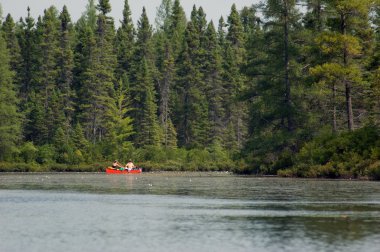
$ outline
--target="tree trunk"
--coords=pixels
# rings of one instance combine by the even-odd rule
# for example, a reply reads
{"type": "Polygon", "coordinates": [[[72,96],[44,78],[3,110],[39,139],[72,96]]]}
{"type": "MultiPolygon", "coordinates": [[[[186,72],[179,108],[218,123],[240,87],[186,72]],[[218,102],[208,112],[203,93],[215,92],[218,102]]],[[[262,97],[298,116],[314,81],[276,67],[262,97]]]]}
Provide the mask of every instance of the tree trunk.
{"type": "Polygon", "coordinates": [[[288,0],[284,0],[284,67],[285,73],[284,77],[285,87],[285,105],[287,109],[286,120],[287,118],[288,126],[288,130],[291,131],[293,130],[293,120],[291,114],[290,107],[291,109],[291,85],[289,77],[290,68],[289,57],[289,35],[288,4],[288,0]]]}
{"type": "Polygon", "coordinates": [[[336,90],[337,92],[335,84],[333,84],[333,102],[332,100],[333,104],[333,133],[336,133],[337,131],[337,119],[336,115],[337,111],[336,106],[336,90]]]}
{"type": "MultiPolygon", "coordinates": [[[[344,77],[343,82],[345,86],[346,105],[347,123],[347,124],[349,131],[352,131],[354,128],[353,112],[352,107],[352,101],[351,86],[351,82],[345,78],[344,77]]],[[[346,18],[345,14],[341,14],[341,31],[344,36],[346,35],[346,18]]],[[[348,54],[347,45],[345,45],[344,48],[343,57],[344,67],[346,68],[348,65],[348,54]]]]}

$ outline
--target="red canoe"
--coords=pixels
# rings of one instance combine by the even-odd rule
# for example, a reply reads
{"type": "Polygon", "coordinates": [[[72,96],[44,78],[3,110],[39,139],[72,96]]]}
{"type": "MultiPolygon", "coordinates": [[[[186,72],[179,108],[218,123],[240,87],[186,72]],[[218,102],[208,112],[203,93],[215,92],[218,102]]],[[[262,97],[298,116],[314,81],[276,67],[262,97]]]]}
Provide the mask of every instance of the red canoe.
{"type": "Polygon", "coordinates": [[[106,169],[106,173],[109,174],[135,174],[142,173],[142,169],[140,168],[135,168],[130,171],[126,170],[120,170],[114,169],[110,167],[107,167],[106,169]]]}

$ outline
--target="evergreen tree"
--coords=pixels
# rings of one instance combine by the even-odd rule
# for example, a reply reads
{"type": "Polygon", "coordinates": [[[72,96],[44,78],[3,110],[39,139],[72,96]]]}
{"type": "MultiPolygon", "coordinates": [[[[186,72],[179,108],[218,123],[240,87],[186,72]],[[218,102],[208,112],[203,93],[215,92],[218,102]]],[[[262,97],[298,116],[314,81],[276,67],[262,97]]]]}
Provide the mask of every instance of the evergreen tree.
{"type": "Polygon", "coordinates": [[[172,15],[173,5],[174,4],[172,0],[162,0],[161,4],[160,5],[157,9],[155,23],[156,21],[156,28],[165,32],[167,32],[168,31],[170,26],[171,26],[170,21],[170,16],[172,15]]]}
{"type": "Polygon", "coordinates": [[[30,9],[28,6],[28,13],[25,22],[22,18],[20,21],[20,26],[18,34],[18,40],[20,45],[21,53],[21,64],[19,72],[20,84],[19,91],[20,89],[20,95],[22,100],[22,104],[26,104],[27,101],[32,90],[34,90],[33,81],[37,66],[36,61],[36,49],[37,45],[35,38],[35,24],[34,20],[30,15],[30,9]]]}
{"type": "Polygon", "coordinates": [[[80,151],[82,153],[86,153],[89,147],[89,144],[86,138],[85,139],[84,131],[80,123],[76,123],[73,130],[71,138],[73,142],[75,149],[80,151]]]}
{"type": "Polygon", "coordinates": [[[318,65],[311,69],[311,73],[319,79],[319,85],[327,89],[325,93],[330,96],[332,111],[332,127],[335,132],[339,127],[339,121],[345,121],[347,124],[347,129],[351,131],[355,129],[354,118],[353,98],[355,99],[358,110],[362,112],[364,108],[360,96],[356,96],[354,90],[359,93],[365,92],[366,88],[363,81],[363,74],[359,67],[360,61],[360,56],[366,55],[366,45],[370,37],[369,30],[368,14],[372,1],[338,1],[327,1],[327,10],[330,14],[328,24],[329,31],[324,32],[318,37],[316,41],[320,50],[324,56],[324,59],[320,61],[318,65]],[[346,120],[340,119],[338,114],[340,106],[345,112],[346,116],[346,120]],[[344,93],[345,106],[341,106],[341,98],[340,93],[344,93]]]}
{"type": "MultiPolygon", "coordinates": [[[[94,0],[88,0],[88,3],[86,7],[86,10],[79,19],[75,25],[75,41],[74,54],[73,85],[75,93],[78,98],[77,100],[80,101],[83,94],[81,93],[84,80],[86,79],[85,73],[89,66],[90,62],[90,57],[95,47],[96,43],[95,38],[95,34],[97,22],[96,6],[94,0]]],[[[80,113],[80,105],[77,105],[76,110],[80,113]]]]}
{"type": "Polygon", "coordinates": [[[176,139],[177,135],[175,129],[171,120],[171,110],[170,106],[171,98],[170,100],[175,74],[175,66],[170,44],[164,36],[163,39],[164,49],[162,63],[159,64],[158,69],[161,74],[159,82],[159,99],[160,97],[159,106],[159,118],[160,124],[163,130],[163,145],[166,147],[176,147],[176,139]]]}
{"type": "Polygon", "coordinates": [[[95,0],[88,0],[88,3],[86,7],[86,10],[83,16],[82,17],[86,23],[87,26],[93,31],[95,31],[97,26],[97,19],[98,17],[96,11],[97,8],[96,7],[95,0]]]}
{"type": "Polygon", "coordinates": [[[69,152],[73,151],[70,149],[68,136],[66,135],[64,130],[60,127],[58,127],[53,138],[52,142],[57,155],[55,160],[59,163],[68,163],[69,161],[69,157],[71,153],[69,152]]]}
{"type": "Polygon", "coordinates": [[[142,94],[141,112],[136,119],[138,122],[139,129],[137,132],[136,144],[139,146],[153,145],[158,146],[161,144],[161,130],[158,123],[157,116],[157,107],[155,99],[155,92],[153,82],[147,61],[144,58],[141,64],[141,68],[139,69],[139,73],[137,77],[137,80],[144,89],[144,91],[142,94]]]}
{"type": "Polygon", "coordinates": [[[224,52],[226,47],[226,36],[225,29],[226,25],[223,16],[221,16],[219,20],[218,27],[218,35],[217,33],[218,38],[218,42],[220,49],[221,47],[222,52],[224,52]]]}
{"type": "Polygon", "coordinates": [[[95,46],[91,48],[88,68],[84,72],[83,86],[81,88],[81,113],[80,118],[86,134],[87,138],[91,140],[94,145],[97,141],[102,142],[103,138],[107,137],[107,134],[111,135],[112,123],[112,117],[111,108],[113,104],[114,86],[114,75],[116,64],[116,57],[113,46],[114,33],[113,19],[107,16],[110,11],[109,1],[99,1],[97,8],[100,12],[97,19],[97,25],[95,37],[95,46]]]}
{"type": "Polygon", "coordinates": [[[124,156],[127,151],[132,147],[132,143],[130,140],[130,136],[134,134],[133,129],[132,119],[127,115],[130,110],[130,93],[127,75],[125,74],[119,82],[117,89],[115,91],[115,97],[116,103],[111,107],[113,116],[112,120],[114,121],[112,130],[111,131],[112,136],[107,138],[110,146],[115,150],[114,154],[120,159],[124,156]]]}
{"type": "Polygon", "coordinates": [[[11,156],[17,152],[17,146],[21,137],[21,119],[20,115],[17,110],[18,101],[17,99],[14,85],[12,81],[14,73],[10,69],[10,59],[8,53],[6,42],[3,37],[3,33],[4,32],[0,31],[0,102],[0,161],[10,161],[15,157],[11,156]]]}
{"type": "Polygon", "coordinates": [[[42,103],[45,111],[44,122],[49,132],[43,137],[41,136],[43,143],[50,143],[50,141],[53,137],[58,127],[64,123],[64,118],[53,113],[53,110],[57,111],[61,111],[62,108],[58,106],[57,88],[56,86],[59,74],[57,67],[59,55],[59,31],[60,23],[58,17],[58,12],[55,7],[51,7],[45,11],[42,20],[38,27],[41,32],[39,48],[40,52],[38,56],[38,62],[40,62],[37,73],[34,80],[36,84],[36,98],[35,103],[42,103]]]}
{"type": "Polygon", "coordinates": [[[176,86],[177,98],[175,106],[176,121],[175,124],[179,134],[178,136],[180,146],[185,146],[189,148],[200,148],[205,146],[208,142],[209,122],[207,98],[205,94],[206,88],[204,81],[204,71],[203,67],[205,56],[205,51],[201,43],[201,38],[206,36],[200,33],[205,29],[200,25],[204,20],[204,16],[200,16],[194,5],[192,16],[192,21],[189,22],[185,33],[185,41],[183,50],[178,61],[182,63],[178,66],[177,74],[179,81],[176,86]]]}
{"type": "Polygon", "coordinates": [[[184,31],[186,26],[186,20],[185,15],[179,1],[171,2],[173,1],[163,0],[158,12],[157,15],[156,21],[162,24],[160,29],[154,34],[156,62],[158,81],[159,119],[160,124],[163,131],[163,145],[167,147],[176,147],[176,141],[177,134],[171,119],[172,109],[174,103],[171,98],[175,95],[173,92],[173,87],[175,83],[175,61],[177,60],[179,51],[183,40],[184,31]]]}
{"type": "Polygon", "coordinates": [[[73,32],[72,28],[71,19],[66,6],[64,6],[59,18],[61,23],[60,28],[60,53],[58,57],[58,68],[59,70],[57,84],[61,102],[60,106],[65,115],[65,122],[64,129],[67,135],[67,130],[71,127],[71,123],[74,115],[74,103],[73,80],[74,56],[72,48],[72,38],[73,32]]]}
{"type": "Polygon", "coordinates": [[[168,22],[169,24],[169,28],[167,32],[167,36],[169,40],[172,49],[173,57],[176,60],[182,48],[184,36],[185,31],[187,22],[185,13],[181,5],[179,0],[175,0],[173,6],[171,13],[171,15],[168,22]]]}
{"type": "Polygon", "coordinates": [[[116,44],[118,64],[116,76],[117,78],[121,78],[125,74],[129,74],[131,70],[131,66],[133,58],[134,48],[135,32],[133,24],[131,17],[131,13],[129,5],[127,0],[125,0],[124,4],[123,17],[119,30],[118,28],[115,42],[116,44]]]}
{"type": "Polygon", "coordinates": [[[30,100],[28,103],[28,112],[26,116],[27,118],[27,122],[24,126],[24,132],[26,140],[32,142],[37,145],[43,145],[48,137],[48,127],[45,123],[45,110],[42,103],[36,101],[37,99],[34,90],[30,96],[30,100]]]}
{"type": "Polygon", "coordinates": [[[209,137],[211,142],[217,141],[221,142],[223,138],[224,132],[225,127],[223,122],[225,118],[225,113],[223,105],[223,96],[225,92],[222,78],[223,74],[221,49],[218,43],[218,39],[213,22],[211,21],[208,26],[206,32],[207,39],[205,47],[208,48],[206,61],[205,66],[206,71],[205,75],[205,79],[207,88],[207,98],[209,105],[209,116],[210,128],[209,137]]]}
{"type": "Polygon", "coordinates": [[[16,74],[14,83],[18,88],[21,84],[20,83],[20,77],[19,79],[21,64],[21,51],[17,37],[16,32],[16,28],[17,28],[11,15],[9,13],[2,25],[3,35],[6,42],[10,57],[10,64],[11,70],[15,72],[16,74]]]}
{"type": "Polygon", "coordinates": [[[380,65],[380,4],[374,5],[374,13],[372,22],[376,28],[375,27],[374,34],[374,44],[372,49],[373,51],[372,56],[370,59],[368,67],[367,67],[370,72],[369,77],[370,86],[371,88],[371,92],[369,92],[369,105],[371,108],[369,112],[370,114],[370,119],[378,125],[380,124],[380,65]]]}
{"type": "Polygon", "coordinates": [[[226,95],[225,100],[230,101],[226,105],[225,109],[226,111],[226,126],[232,127],[234,128],[227,130],[234,135],[230,136],[229,135],[230,141],[226,141],[227,147],[228,149],[233,151],[242,148],[247,131],[246,121],[247,113],[247,108],[245,103],[241,101],[240,94],[245,90],[245,78],[240,69],[245,62],[245,40],[243,26],[241,22],[241,18],[234,3],[231,8],[231,12],[228,18],[227,26],[228,28],[228,32],[226,36],[226,44],[225,59],[224,63],[225,73],[224,77],[226,85],[225,87],[226,91],[226,95]]]}
{"type": "Polygon", "coordinates": [[[324,10],[326,7],[326,0],[305,0],[308,12],[306,14],[303,19],[304,24],[305,22],[305,27],[314,31],[315,32],[320,32],[325,29],[326,24],[326,20],[327,14],[324,10]]]}
{"type": "Polygon", "coordinates": [[[131,91],[132,97],[132,106],[133,110],[131,114],[134,120],[134,128],[137,133],[135,137],[137,146],[150,145],[159,145],[161,138],[161,133],[158,124],[156,98],[156,92],[154,83],[153,74],[155,71],[153,50],[152,29],[147,16],[145,8],[143,10],[140,20],[138,21],[137,34],[136,48],[133,62],[132,71],[131,91]]]}
{"type": "Polygon", "coordinates": [[[247,147],[250,153],[262,167],[273,168],[270,172],[276,172],[272,165],[276,163],[279,157],[279,153],[291,153],[297,150],[299,142],[297,142],[298,137],[304,137],[306,126],[301,118],[302,114],[306,118],[302,105],[303,93],[302,79],[299,75],[300,67],[297,56],[299,47],[295,42],[302,30],[298,22],[300,17],[296,8],[296,1],[286,0],[282,1],[268,1],[264,9],[265,17],[264,30],[256,29],[249,37],[248,63],[244,71],[253,79],[245,98],[251,103],[250,110],[250,122],[249,129],[250,137],[247,147]]]}
{"type": "Polygon", "coordinates": [[[137,33],[136,52],[135,50],[134,60],[135,62],[139,62],[145,58],[147,59],[149,64],[153,63],[153,57],[152,36],[153,30],[149,22],[146,11],[146,10],[144,6],[142,14],[138,22],[137,33]]]}

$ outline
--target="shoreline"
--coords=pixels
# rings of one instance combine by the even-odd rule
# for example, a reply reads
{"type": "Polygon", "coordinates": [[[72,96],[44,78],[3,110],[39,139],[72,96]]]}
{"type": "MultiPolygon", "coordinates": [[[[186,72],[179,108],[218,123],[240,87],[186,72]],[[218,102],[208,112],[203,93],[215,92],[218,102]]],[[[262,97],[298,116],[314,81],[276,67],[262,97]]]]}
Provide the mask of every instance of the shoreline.
{"type": "MultiPolygon", "coordinates": [[[[272,178],[281,179],[309,180],[320,180],[343,181],[378,181],[367,176],[363,176],[356,178],[347,178],[341,177],[337,178],[317,177],[287,177],[276,175],[266,175],[244,174],[236,173],[228,171],[168,171],[164,170],[158,171],[148,171],[144,172],[144,168],[142,174],[149,175],[164,175],[175,176],[179,175],[184,176],[184,175],[217,176],[221,177],[234,176],[256,178],[268,179],[272,178]]],[[[77,174],[106,174],[104,171],[0,171],[0,175],[17,174],[28,174],[32,175],[45,174],[68,174],[72,173],[77,174]]],[[[141,174],[107,174],[108,176],[129,176],[131,175],[136,176],[141,176],[141,174]]]]}

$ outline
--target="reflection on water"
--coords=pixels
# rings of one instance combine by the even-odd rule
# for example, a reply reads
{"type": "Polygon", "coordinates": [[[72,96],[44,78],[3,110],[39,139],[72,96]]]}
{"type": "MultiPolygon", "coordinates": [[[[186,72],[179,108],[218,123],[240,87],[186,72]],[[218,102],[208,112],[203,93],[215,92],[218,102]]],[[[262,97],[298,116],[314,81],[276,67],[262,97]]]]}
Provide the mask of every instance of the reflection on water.
{"type": "Polygon", "coordinates": [[[377,251],[380,246],[380,184],[375,182],[360,181],[303,180],[272,178],[256,178],[207,173],[173,173],[130,175],[116,175],[72,173],[62,174],[0,174],[0,251],[195,251],[377,251]]]}

